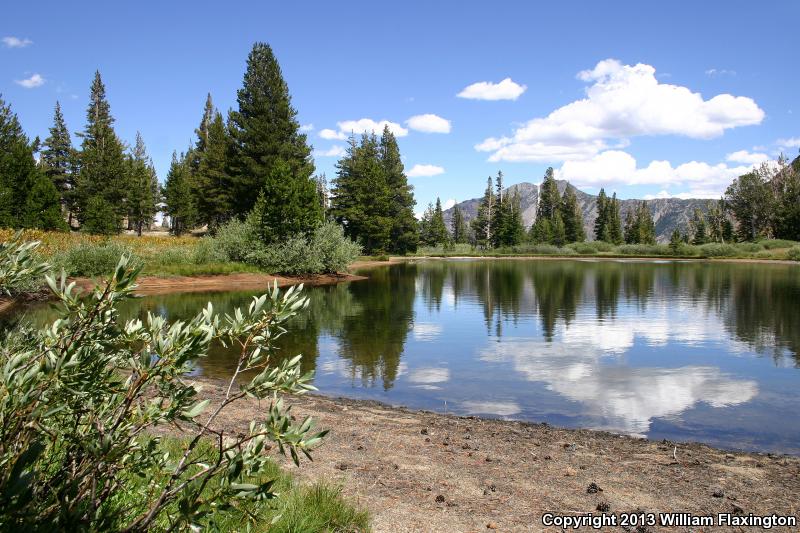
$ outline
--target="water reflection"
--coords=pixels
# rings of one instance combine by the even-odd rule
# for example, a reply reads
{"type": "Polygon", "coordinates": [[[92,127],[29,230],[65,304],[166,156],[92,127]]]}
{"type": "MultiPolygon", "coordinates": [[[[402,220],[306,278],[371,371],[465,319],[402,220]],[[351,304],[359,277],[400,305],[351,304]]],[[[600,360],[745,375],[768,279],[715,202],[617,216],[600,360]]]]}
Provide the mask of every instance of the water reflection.
{"type": "MultiPolygon", "coordinates": [[[[418,262],[370,270],[368,281],[311,289],[309,312],[296,319],[280,341],[280,351],[286,358],[302,352],[304,369],[317,369],[317,385],[323,392],[371,397],[417,407],[440,409],[446,403],[458,412],[551,421],[558,424],[607,429],[631,434],[688,438],[745,447],[800,452],[800,371],[800,266],[786,265],[616,261],[455,260],[418,262]]],[[[251,295],[246,293],[164,295],[126,302],[121,314],[131,316],[149,311],[177,319],[188,319],[210,298],[221,312],[246,304],[251,295]]],[[[214,375],[230,373],[235,355],[217,346],[197,371],[214,375]]],[[[31,309],[25,319],[42,322],[52,318],[51,310],[31,309]]],[[[20,320],[17,314],[3,318],[7,321],[20,320]]]]}

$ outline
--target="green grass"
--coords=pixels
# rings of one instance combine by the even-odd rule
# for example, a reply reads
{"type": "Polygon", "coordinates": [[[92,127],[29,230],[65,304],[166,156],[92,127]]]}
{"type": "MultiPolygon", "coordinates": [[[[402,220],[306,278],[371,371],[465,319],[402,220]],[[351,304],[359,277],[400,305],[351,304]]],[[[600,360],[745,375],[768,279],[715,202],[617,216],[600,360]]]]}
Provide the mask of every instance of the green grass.
{"type": "MultiPolygon", "coordinates": [[[[275,463],[270,463],[266,471],[260,476],[242,481],[256,484],[275,479],[273,489],[280,496],[272,501],[261,502],[245,500],[235,500],[232,512],[223,519],[216,518],[220,531],[246,531],[247,515],[254,517],[256,524],[252,531],[276,533],[323,532],[355,532],[370,531],[369,514],[344,498],[339,487],[329,483],[319,482],[311,484],[303,484],[297,481],[292,474],[275,463]]],[[[126,515],[135,516],[144,509],[145,495],[154,493],[159,487],[149,487],[135,478],[130,480],[125,492],[116,503],[122,508],[132,508],[126,515]]],[[[172,457],[179,457],[183,452],[185,440],[172,437],[163,437],[162,444],[172,457]]],[[[195,457],[209,457],[213,452],[213,446],[205,440],[198,448],[195,457]]],[[[155,530],[163,529],[168,523],[163,515],[155,530]]],[[[167,480],[165,475],[160,481],[167,480]]]]}
{"type": "Polygon", "coordinates": [[[734,243],[710,243],[702,245],[693,245],[681,244],[675,251],[667,244],[645,245],[633,245],[623,244],[618,246],[596,241],[569,244],[562,247],[544,244],[540,245],[529,244],[484,250],[461,244],[451,247],[420,247],[415,255],[420,256],[447,257],[461,256],[472,257],[527,257],[534,256],[567,257],[586,256],[616,258],[629,257],[661,257],[699,259],[721,258],[741,259],[799,260],[797,250],[800,243],[784,240],[763,240],[758,242],[734,243]]]}

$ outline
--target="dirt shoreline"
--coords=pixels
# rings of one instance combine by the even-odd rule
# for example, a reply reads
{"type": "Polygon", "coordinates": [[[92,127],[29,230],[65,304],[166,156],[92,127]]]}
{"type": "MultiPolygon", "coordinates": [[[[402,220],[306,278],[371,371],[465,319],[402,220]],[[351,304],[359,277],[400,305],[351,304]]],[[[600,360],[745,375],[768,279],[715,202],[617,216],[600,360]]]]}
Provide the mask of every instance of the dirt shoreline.
{"type": "MultiPolygon", "coordinates": [[[[393,532],[559,531],[542,525],[543,513],[599,514],[606,504],[609,513],[638,512],[683,512],[698,515],[728,513],[736,515],[794,515],[800,524],[800,458],[782,455],[723,451],[701,444],[646,440],[590,430],[559,429],[550,425],[448,415],[393,407],[371,401],[308,395],[288,398],[297,419],[311,414],[320,428],[332,429],[323,446],[314,452],[314,462],[293,471],[305,480],[326,480],[341,484],[346,495],[370,511],[374,530],[393,532]]],[[[250,400],[232,409],[221,423],[226,431],[242,431],[250,420],[262,416],[266,406],[250,400]]],[[[755,531],[761,528],[720,527],[702,528],[657,526],[627,531],[755,531]]],[[[203,387],[201,394],[219,402],[224,390],[218,381],[202,378],[195,381],[203,387]]],[[[774,527],[771,531],[794,531],[798,529],[774,527]]],[[[625,528],[603,528],[612,531],[625,528]]]]}

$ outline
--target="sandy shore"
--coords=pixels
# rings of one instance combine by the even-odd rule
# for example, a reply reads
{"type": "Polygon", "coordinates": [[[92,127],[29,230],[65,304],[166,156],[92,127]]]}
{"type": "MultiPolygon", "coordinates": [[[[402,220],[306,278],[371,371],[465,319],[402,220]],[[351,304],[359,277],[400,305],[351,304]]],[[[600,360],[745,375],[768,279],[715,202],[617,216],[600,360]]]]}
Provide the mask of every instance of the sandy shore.
{"type": "MultiPolygon", "coordinates": [[[[330,435],[314,455],[314,461],[294,470],[303,478],[339,482],[347,495],[371,511],[375,531],[410,532],[524,531],[561,530],[542,527],[542,515],[547,512],[575,514],[608,512],[683,512],[697,514],[731,513],[736,516],[780,514],[800,516],[800,458],[769,454],[728,452],[703,445],[648,441],[596,431],[558,429],[548,425],[453,416],[386,406],[375,402],[308,395],[290,399],[297,417],[312,415],[320,427],[332,429],[330,435]]],[[[250,401],[231,410],[222,424],[227,431],[246,429],[248,421],[261,415],[265,406],[250,401]]],[[[760,531],[760,528],[719,527],[703,528],[657,526],[627,531],[760,531]]],[[[219,399],[223,391],[217,382],[202,379],[203,395],[219,399]]],[[[797,528],[774,528],[770,531],[797,531],[797,528]]]]}

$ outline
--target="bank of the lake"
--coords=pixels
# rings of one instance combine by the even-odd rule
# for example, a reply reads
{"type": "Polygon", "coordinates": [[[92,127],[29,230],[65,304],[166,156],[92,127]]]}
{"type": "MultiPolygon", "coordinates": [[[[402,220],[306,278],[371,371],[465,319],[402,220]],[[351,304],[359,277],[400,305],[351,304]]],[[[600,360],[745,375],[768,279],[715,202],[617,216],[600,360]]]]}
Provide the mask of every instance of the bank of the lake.
{"type": "MultiPolygon", "coordinates": [[[[289,399],[296,417],[313,416],[320,427],[332,429],[328,439],[314,454],[314,463],[307,462],[295,473],[308,480],[326,479],[340,482],[346,494],[370,511],[375,531],[410,532],[486,531],[490,527],[502,531],[543,531],[541,518],[544,513],[574,514],[607,512],[685,512],[699,515],[722,513],[768,515],[775,513],[800,516],[800,458],[782,455],[730,452],[701,444],[646,440],[590,430],[562,429],[546,425],[415,411],[370,401],[308,395],[289,399]]],[[[228,432],[245,428],[250,420],[262,416],[265,406],[250,401],[231,413],[223,423],[228,432]]],[[[201,378],[202,394],[217,401],[224,395],[220,382],[201,378]]],[[[738,528],[718,527],[713,531],[742,531],[738,528]]],[[[646,531],[662,531],[660,526],[646,531]]],[[[792,531],[775,527],[772,531],[792,531]]]]}

